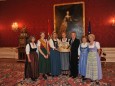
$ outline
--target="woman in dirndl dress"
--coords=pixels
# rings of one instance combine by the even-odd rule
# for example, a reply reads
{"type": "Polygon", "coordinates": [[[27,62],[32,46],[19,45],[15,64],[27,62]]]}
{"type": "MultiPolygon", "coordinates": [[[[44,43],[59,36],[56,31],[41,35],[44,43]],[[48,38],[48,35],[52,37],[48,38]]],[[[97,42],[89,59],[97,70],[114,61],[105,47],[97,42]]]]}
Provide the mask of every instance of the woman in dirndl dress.
{"type": "Polygon", "coordinates": [[[102,79],[102,71],[100,57],[99,55],[100,51],[100,46],[99,42],[94,41],[95,39],[95,35],[94,34],[90,34],[89,36],[88,34],[88,38],[90,42],[89,45],[89,51],[87,61],[86,75],[86,79],[87,78],[91,79],[91,81],[96,81],[97,84],[99,84],[98,80],[102,79]]]}
{"type": "Polygon", "coordinates": [[[39,72],[42,73],[43,78],[46,79],[47,79],[47,75],[51,74],[50,73],[50,64],[49,51],[47,39],[45,39],[45,34],[43,31],[40,35],[41,38],[38,40],[38,44],[39,56],[39,72]]]}
{"type": "Polygon", "coordinates": [[[25,78],[30,78],[34,81],[38,78],[39,74],[38,60],[37,47],[35,43],[35,37],[31,36],[30,37],[30,43],[26,45],[26,52],[27,56],[25,64],[25,78]]]}
{"type": "Polygon", "coordinates": [[[82,42],[79,47],[78,49],[79,61],[79,73],[81,76],[83,80],[85,80],[86,70],[87,61],[88,51],[88,46],[87,37],[86,36],[82,36],[81,41],[82,42]]]}
{"type": "MultiPolygon", "coordinates": [[[[64,75],[68,75],[69,71],[69,53],[70,51],[67,52],[66,50],[66,52],[62,51],[60,52],[61,64],[62,74],[64,75]]],[[[66,38],[66,33],[64,31],[62,34],[62,39],[60,41],[60,47],[63,49],[68,49],[70,45],[69,44],[69,40],[70,39],[66,38]]]]}
{"type": "Polygon", "coordinates": [[[53,38],[49,40],[50,52],[51,66],[51,74],[53,77],[56,76],[60,75],[61,71],[61,67],[60,54],[58,50],[59,39],[57,37],[57,33],[55,32],[53,32],[52,37],[53,38]]]}

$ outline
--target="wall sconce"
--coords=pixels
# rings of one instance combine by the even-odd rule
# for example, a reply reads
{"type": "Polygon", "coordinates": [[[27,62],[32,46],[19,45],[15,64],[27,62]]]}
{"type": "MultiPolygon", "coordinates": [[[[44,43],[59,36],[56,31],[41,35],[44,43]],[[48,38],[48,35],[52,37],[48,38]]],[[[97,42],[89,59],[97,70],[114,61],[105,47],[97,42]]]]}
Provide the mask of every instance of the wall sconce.
{"type": "Polygon", "coordinates": [[[112,21],[112,26],[115,26],[115,18],[113,18],[112,21]]]}
{"type": "Polygon", "coordinates": [[[17,31],[19,27],[17,22],[13,22],[15,23],[12,23],[12,29],[13,31],[17,31]]]}

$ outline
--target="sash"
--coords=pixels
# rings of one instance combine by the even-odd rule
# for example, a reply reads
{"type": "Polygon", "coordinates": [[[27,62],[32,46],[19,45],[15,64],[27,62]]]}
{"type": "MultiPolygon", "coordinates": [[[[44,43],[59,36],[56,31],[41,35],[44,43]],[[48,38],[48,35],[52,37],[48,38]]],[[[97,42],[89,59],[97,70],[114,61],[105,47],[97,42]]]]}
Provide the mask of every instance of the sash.
{"type": "Polygon", "coordinates": [[[40,41],[42,46],[48,51],[46,52],[49,52],[49,48],[48,47],[47,42],[45,42],[41,39],[38,41],[40,41]]]}

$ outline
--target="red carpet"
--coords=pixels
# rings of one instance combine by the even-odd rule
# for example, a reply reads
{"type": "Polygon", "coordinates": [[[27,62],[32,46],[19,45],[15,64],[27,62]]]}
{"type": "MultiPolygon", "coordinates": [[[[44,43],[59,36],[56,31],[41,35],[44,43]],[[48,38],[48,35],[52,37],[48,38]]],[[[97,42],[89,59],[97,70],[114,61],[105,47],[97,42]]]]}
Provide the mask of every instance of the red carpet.
{"type": "MultiPolygon", "coordinates": [[[[80,78],[81,77],[78,77],[74,79],[70,78],[67,76],[62,76],[60,75],[59,77],[51,78],[53,77],[49,77],[47,78],[49,79],[45,80],[40,76],[38,80],[36,82],[29,80],[31,79],[27,80],[23,80],[24,68],[24,63],[18,62],[15,61],[17,60],[9,59],[0,59],[0,86],[96,86],[95,83],[91,83],[89,82],[91,81],[87,80],[83,82],[80,78]]],[[[107,63],[107,67],[105,68],[103,65],[103,78],[100,82],[100,85],[97,85],[99,86],[115,86],[115,63],[107,63]]]]}

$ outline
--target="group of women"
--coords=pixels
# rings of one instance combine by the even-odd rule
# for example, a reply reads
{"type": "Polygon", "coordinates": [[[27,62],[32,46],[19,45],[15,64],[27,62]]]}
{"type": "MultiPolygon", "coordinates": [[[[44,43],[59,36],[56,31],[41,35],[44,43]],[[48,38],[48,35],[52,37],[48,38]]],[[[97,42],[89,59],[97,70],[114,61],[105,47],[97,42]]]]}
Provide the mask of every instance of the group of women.
{"type": "Polygon", "coordinates": [[[90,81],[96,81],[98,84],[98,80],[102,79],[102,71],[100,58],[99,53],[100,55],[100,46],[99,42],[94,41],[95,39],[95,35],[93,34],[92,34],[88,35],[88,37],[89,42],[88,44],[87,37],[85,36],[83,36],[81,41],[82,41],[79,47],[78,54],[79,52],[79,58],[80,56],[79,61],[79,73],[82,77],[84,79],[88,78],[92,80],[90,81]]]}
{"type": "Polygon", "coordinates": [[[56,32],[53,32],[51,39],[47,40],[46,38],[45,40],[45,33],[42,32],[40,35],[40,39],[38,41],[36,45],[35,42],[35,37],[31,36],[30,39],[30,44],[29,42],[26,46],[26,52],[27,56],[25,64],[25,78],[31,78],[34,82],[39,76],[39,74],[42,74],[43,78],[47,80],[47,76],[50,76],[55,77],[61,74],[64,75],[68,75],[73,78],[75,78],[79,75],[78,74],[82,76],[83,79],[89,78],[90,79],[93,81],[102,79],[102,72],[100,59],[99,54],[100,46],[99,42],[96,42],[95,39],[95,35],[93,34],[88,35],[88,38],[87,36],[83,36],[81,39],[81,43],[78,38],[77,40],[76,34],[75,32],[71,32],[71,39],[68,39],[65,32],[62,33],[62,38],[60,39],[58,39],[56,32]],[[59,47],[64,48],[62,50],[66,49],[70,50],[69,49],[71,50],[67,52],[63,51],[60,52],[59,47]]]}

